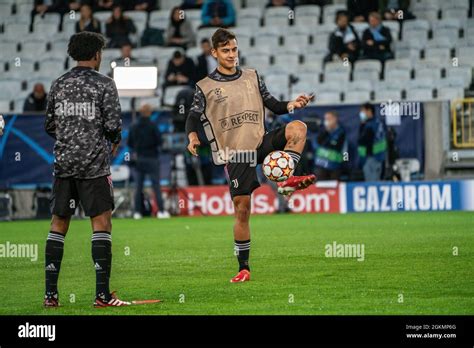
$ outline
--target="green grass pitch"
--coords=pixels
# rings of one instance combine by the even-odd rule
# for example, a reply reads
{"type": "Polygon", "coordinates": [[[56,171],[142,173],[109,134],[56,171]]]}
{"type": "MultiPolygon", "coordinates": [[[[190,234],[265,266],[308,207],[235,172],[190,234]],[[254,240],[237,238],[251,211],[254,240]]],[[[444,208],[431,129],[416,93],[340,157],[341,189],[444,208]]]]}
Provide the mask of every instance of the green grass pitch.
{"type": "Polygon", "coordinates": [[[0,314],[66,314],[146,314],[200,315],[279,314],[390,314],[474,314],[474,214],[466,212],[424,213],[398,213],[252,216],[251,220],[252,238],[251,262],[252,281],[233,285],[228,281],[236,272],[237,263],[233,254],[232,217],[173,218],[169,220],[145,219],[139,221],[115,219],[113,223],[113,260],[111,288],[118,290],[119,297],[124,300],[161,298],[163,303],[120,308],[92,309],[95,286],[95,275],[91,259],[90,224],[88,220],[73,220],[65,244],[65,251],[59,282],[60,300],[63,307],[56,309],[42,309],[44,285],[44,245],[50,221],[25,221],[0,223],[0,243],[38,243],[39,261],[33,262],[24,258],[0,258],[0,314]],[[358,261],[353,258],[329,258],[325,256],[325,244],[340,243],[356,243],[365,245],[365,261],[358,261]]]}

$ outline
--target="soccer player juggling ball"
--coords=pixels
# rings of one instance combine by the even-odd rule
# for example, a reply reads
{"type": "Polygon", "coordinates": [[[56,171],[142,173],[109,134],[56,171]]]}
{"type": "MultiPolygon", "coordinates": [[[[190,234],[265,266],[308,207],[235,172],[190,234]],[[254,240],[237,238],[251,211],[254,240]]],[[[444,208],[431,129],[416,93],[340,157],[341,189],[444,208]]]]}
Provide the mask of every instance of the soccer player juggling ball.
{"type": "Polygon", "coordinates": [[[118,94],[114,81],[98,72],[100,66],[102,50],[105,45],[105,39],[99,34],[88,32],[82,32],[71,36],[68,46],[68,54],[77,62],[77,66],[54,81],[49,92],[45,124],[45,131],[55,139],[54,150],[54,181],[51,202],[52,217],[51,228],[46,241],[45,264],[46,291],[44,302],[44,307],[58,307],[59,303],[57,283],[63,255],[64,240],[69,227],[71,217],[80,201],[86,215],[90,217],[93,231],[92,238],[92,258],[96,273],[96,292],[94,307],[123,306],[131,303],[119,300],[109,289],[112,256],[111,247],[111,217],[114,206],[112,182],[110,175],[110,155],[115,153],[121,140],[121,111],[118,94]]]}
{"type": "MultiPolygon", "coordinates": [[[[212,37],[212,55],[217,59],[218,68],[197,83],[193,103],[186,122],[186,131],[189,141],[188,150],[197,157],[197,148],[200,144],[198,137],[198,130],[201,123],[211,147],[213,160],[216,165],[225,165],[230,187],[230,192],[235,211],[234,235],[236,252],[239,265],[239,272],[230,282],[250,281],[249,253],[250,249],[250,235],[249,222],[252,192],[260,186],[257,176],[255,164],[263,162],[266,155],[275,150],[283,150],[289,154],[297,165],[305,145],[307,128],[304,122],[295,120],[285,126],[269,132],[265,132],[264,121],[264,106],[276,114],[286,114],[295,109],[304,108],[313,96],[300,95],[293,101],[278,101],[268,91],[263,81],[254,69],[242,69],[237,65],[238,49],[236,36],[229,30],[218,28],[212,37]],[[243,157],[244,152],[256,154],[256,163],[241,160],[252,158],[251,154],[243,157]]],[[[315,175],[295,176],[280,184],[280,192],[289,195],[296,190],[303,189],[315,182],[315,175]]]]}

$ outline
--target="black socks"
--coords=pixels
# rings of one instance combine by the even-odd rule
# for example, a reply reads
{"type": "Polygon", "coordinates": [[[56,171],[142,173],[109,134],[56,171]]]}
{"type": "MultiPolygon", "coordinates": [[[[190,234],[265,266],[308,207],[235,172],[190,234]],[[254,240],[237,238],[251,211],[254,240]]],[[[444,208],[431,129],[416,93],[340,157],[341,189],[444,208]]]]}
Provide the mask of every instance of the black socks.
{"type": "Polygon", "coordinates": [[[301,158],[301,154],[298,153],[294,151],[290,150],[283,150],[291,156],[294,162],[295,168],[297,167],[298,163],[299,162],[301,158]]]}
{"type": "Polygon", "coordinates": [[[58,232],[50,231],[47,238],[45,252],[45,273],[46,297],[53,297],[57,299],[57,284],[61,263],[63,257],[64,243],[64,235],[58,232]]]}
{"type": "Polygon", "coordinates": [[[249,262],[250,244],[250,240],[240,241],[235,240],[235,248],[234,248],[239,264],[239,271],[246,269],[250,272],[249,262]]]}
{"type": "Polygon", "coordinates": [[[92,236],[92,256],[96,273],[96,297],[99,297],[108,302],[111,298],[109,286],[109,282],[111,270],[112,253],[111,240],[111,236],[110,232],[104,231],[95,231],[92,236]]]}

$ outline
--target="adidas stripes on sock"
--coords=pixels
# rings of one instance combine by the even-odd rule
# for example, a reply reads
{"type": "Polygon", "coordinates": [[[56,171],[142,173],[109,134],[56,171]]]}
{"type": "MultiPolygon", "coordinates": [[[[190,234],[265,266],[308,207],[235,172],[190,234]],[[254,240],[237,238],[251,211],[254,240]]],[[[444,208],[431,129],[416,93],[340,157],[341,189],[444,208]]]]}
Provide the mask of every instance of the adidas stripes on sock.
{"type": "Polygon", "coordinates": [[[111,249],[112,241],[110,232],[104,231],[94,231],[92,237],[92,257],[96,274],[96,296],[108,301],[110,300],[109,280],[110,278],[112,254],[111,249]]]}
{"type": "Polygon", "coordinates": [[[50,231],[47,238],[45,252],[45,278],[46,296],[54,297],[55,295],[57,298],[57,283],[60,270],[61,262],[63,257],[64,245],[64,240],[65,236],[58,232],[50,231]]]}
{"type": "Polygon", "coordinates": [[[295,167],[295,169],[297,165],[301,158],[301,154],[298,153],[294,151],[290,150],[283,150],[291,156],[294,162],[295,167]]]}
{"type": "Polygon", "coordinates": [[[246,269],[250,271],[249,262],[250,244],[250,240],[240,241],[235,240],[235,245],[234,249],[239,263],[239,272],[244,269],[246,269]]]}

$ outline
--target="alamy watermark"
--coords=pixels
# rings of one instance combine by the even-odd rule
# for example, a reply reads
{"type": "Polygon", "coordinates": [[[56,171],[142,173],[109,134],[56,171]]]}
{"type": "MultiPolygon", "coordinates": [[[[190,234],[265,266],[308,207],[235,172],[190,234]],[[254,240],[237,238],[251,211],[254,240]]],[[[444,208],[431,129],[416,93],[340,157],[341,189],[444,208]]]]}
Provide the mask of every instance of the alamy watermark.
{"type": "Polygon", "coordinates": [[[344,244],[338,243],[335,241],[331,244],[325,244],[325,256],[329,258],[355,258],[359,261],[365,261],[365,244],[344,244]]]}
{"type": "Polygon", "coordinates": [[[89,120],[93,120],[95,117],[95,112],[96,108],[95,106],[95,102],[89,103],[91,102],[67,102],[65,99],[64,101],[55,103],[55,115],[72,116],[80,116],[89,120]]]}
{"type": "Polygon", "coordinates": [[[252,167],[257,166],[257,150],[238,150],[230,149],[227,147],[224,149],[218,150],[218,156],[222,159],[227,159],[227,163],[248,163],[252,167]]]}
{"type": "Polygon", "coordinates": [[[380,104],[380,112],[381,116],[405,116],[412,117],[416,120],[420,118],[421,116],[420,106],[420,102],[393,102],[392,100],[388,100],[388,102],[384,102],[380,104]]]}
{"type": "Polygon", "coordinates": [[[36,262],[38,259],[38,244],[18,244],[7,242],[4,244],[0,244],[0,258],[29,258],[32,262],[36,262]]]}

